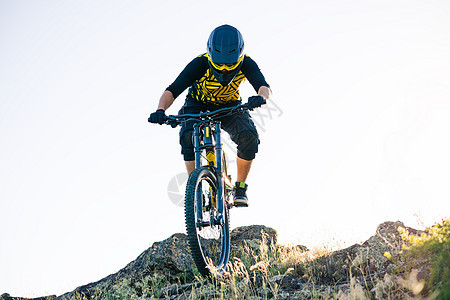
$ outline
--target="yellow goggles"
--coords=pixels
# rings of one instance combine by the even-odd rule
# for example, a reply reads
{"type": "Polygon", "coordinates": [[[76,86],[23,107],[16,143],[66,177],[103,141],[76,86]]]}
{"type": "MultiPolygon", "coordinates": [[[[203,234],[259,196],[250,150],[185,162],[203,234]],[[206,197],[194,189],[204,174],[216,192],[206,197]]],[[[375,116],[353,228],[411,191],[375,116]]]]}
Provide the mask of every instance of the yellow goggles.
{"type": "Polygon", "coordinates": [[[237,68],[242,61],[244,56],[243,55],[239,58],[238,62],[231,64],[221,64],[215,63],[210,59],[212,58],[208,56],[209,61],[214,68],[220,71],[227,70],[227,71],[231,71],[237,68]]]}

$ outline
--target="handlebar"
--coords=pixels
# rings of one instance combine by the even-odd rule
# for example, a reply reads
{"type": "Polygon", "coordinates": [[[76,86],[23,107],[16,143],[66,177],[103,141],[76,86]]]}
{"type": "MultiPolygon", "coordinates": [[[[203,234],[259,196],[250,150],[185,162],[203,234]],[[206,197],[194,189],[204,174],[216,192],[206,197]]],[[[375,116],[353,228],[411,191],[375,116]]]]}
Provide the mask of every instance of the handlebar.
{"type": "Polygon", "coordinates": [[[231,107],[227,107],[212,111],[203,112],[195,114],[171,115],[167,116],[164,124],[171,125],[173,128],[179,125],[183,122],[189,120],[196,120],[200,121],[209,120],[213,120],[225,117],[231,115],[235,113],[242,112],[253,109],[246,103],[235,106],[231,107]]]}

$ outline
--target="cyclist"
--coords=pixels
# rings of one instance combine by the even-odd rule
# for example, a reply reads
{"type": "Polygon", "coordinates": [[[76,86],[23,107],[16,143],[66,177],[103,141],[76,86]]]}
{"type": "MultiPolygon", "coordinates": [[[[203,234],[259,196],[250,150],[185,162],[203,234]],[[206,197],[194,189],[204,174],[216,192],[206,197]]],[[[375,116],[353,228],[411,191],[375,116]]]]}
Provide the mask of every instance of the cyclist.
{"type": "MultiPolygon", "coordinates": [[[[165,112],[182,92],[189,87],[188,93],[184,104],[178,114],[194,114],[206,111],[213,111],[225,107],[241,104],[241,98],[239,94],[239,86],[247,79],[258,94],[249,98],[248,103],[251,108],[261,107],[271,95],[271,90],[255,61],[248,56],[244,54],[244,42],[241,33],[231,25],[223,25],[214,29],[210,35],[207,44],[207,53],[198,56],[189,63],[170,86],[165,90],[161,97],[156,111],[150,115],[149,122],[163,124],[166,117],[165,112]]],[[[248,206],[248,201],[246,193],[248,185],[245,183],[260,142],[257,130],[248,112],[244,112],[231,115],[221,119],[222,129],[229,133],[231,140],[237,144],[237,181],[235,185],[234,206],[248,206]]],[[[193,122],[187,121],[182,126],[180,133],[180,142],[186,167],[189,175],[195,169],[194,150],[192,141],[193,129],[193,122]]]]}

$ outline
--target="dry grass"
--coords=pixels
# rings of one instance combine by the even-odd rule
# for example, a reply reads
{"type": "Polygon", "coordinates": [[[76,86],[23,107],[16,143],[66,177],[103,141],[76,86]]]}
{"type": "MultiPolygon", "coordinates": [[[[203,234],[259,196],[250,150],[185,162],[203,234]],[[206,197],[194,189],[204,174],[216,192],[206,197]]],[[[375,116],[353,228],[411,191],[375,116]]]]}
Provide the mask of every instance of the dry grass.
{"type": "MultiPolygon", "coordinates": [[[[119,282],[110,290],[93,295],[92,299],[179,299],[269,299],[448,299],[449,287],[449,243],[450,221],[445,221],[431,228],[421,237],[412,236],[403,231],[405,245],[403,253],[389,258],[395,267],[393,272],[385,272],[376,276],[363,276],[366,269],[363,260],[353,259],[352,265],[343,265],[341,261],[330,260],[332,252],[325,247],[308,251],[302,247],[288,247],[275,244],[264,237],[261,243],[248,242],[238,252],[239,256],[232,257],[226,274],[213,276],[208,281],[198,275],[192,283],[167,285],[164,276],[154,275],[137,282],[126,279],[119,282]],[[294,289],[287,289],[284,279],[296,280],[301,283],[294,289]],[[338,269],[340,274],[346,274],[345,278],[333,277],[338,269]]],[[[84,299],[81,294],[74,299],[84,299]]]]}

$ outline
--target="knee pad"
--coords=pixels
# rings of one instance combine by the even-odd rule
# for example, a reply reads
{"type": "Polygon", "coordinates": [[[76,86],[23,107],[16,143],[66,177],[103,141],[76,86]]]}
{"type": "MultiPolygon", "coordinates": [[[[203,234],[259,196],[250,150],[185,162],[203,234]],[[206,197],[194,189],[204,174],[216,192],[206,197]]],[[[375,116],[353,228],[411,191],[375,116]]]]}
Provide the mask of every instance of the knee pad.
{"type": "Polygon", "coordinates": [[[237,137],[233,140],[237,145],[237,153],[238,157],[239,157],[246,160],[252,160],[256,157],[255,156],[258,151],[258,146],[260,142],[259,139],[257,132],[251,131],[244,131],[240,133],[239,133],[237,137]]]}
{"type": "Polygon", "coordinates": [[[195,160],[194,150],[193,139],[193,130],[184,130],[186,131],[180,133],[180,138],[181,152],[183,155],[185,161],[191,161],[195,160]]]}

